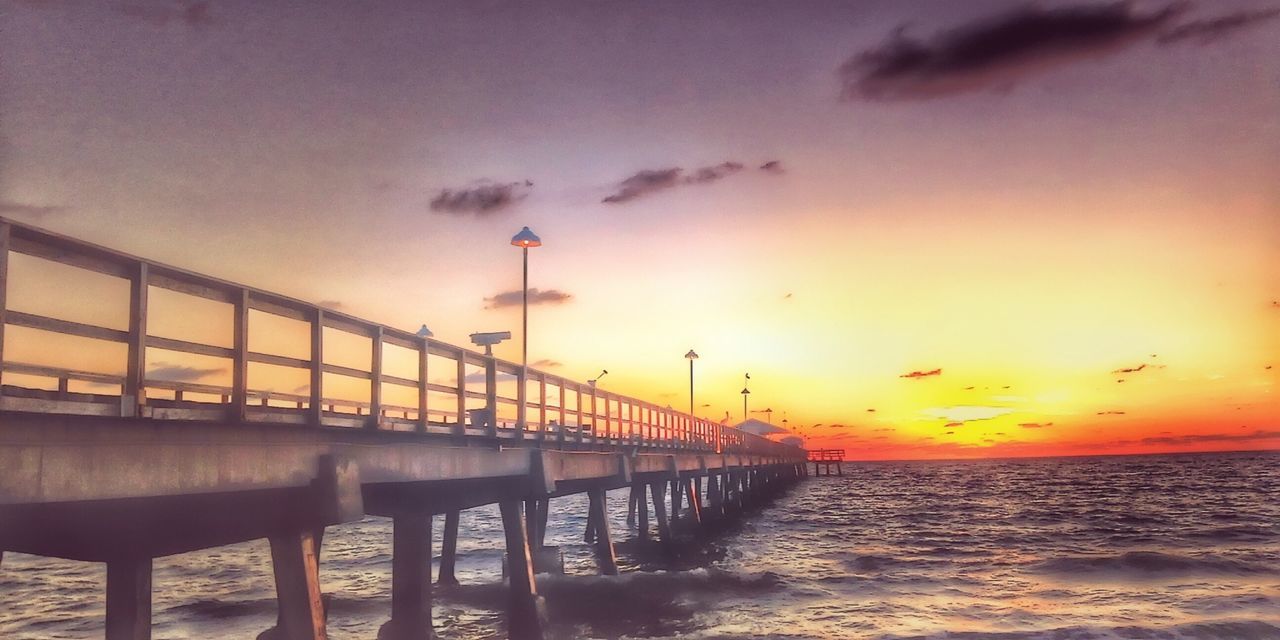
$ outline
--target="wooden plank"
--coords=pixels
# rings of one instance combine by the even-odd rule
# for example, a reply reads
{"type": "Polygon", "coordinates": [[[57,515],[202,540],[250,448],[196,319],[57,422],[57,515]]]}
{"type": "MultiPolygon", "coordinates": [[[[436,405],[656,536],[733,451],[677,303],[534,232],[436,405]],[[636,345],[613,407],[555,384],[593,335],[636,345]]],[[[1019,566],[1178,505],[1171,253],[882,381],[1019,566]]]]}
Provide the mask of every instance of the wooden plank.
{"type": "MultiPolygon", "coordinates": [[[[4,333],[6,320],[8,277],[8,264],[11,245],[11,225],[0,219],[0,384],[2,384],[3,377],[4,347],[4,333]]],[[[0,386],[0,392],[2,392],[2,386],[0,386]]]]}
{"type": "Polygon", "coordinates": [[[326,363],[323,363],[322,370],[326,373],[331,373],[364,380],[371,380],[372,376],[370,372],[343,366],[326,363]]]}
{"type": "Polygon", "coordinates": [[[324,408],[323,401],[323,332],[325,311],[316,307],[310,326],[311,358],[309,365],[310,373],[309,420],[312,424],[318,426],[322,424],[324,408]]]}
{"type": "Polygon", "coordinates": [[[248,352],[247,357],[250,362],[254,362],[292,368],[310,368],[312,360],[308,360],[257,352],[248,352]]]}
{"type": "Polygon", "coordinates": [[[223,358],[235,358],[235,349],[222,347],[157,336],[147,336],[145,340],[148,347],[223,358]]]}
{"type": "Polygon", "coordinates": [[[149,276],[149,285],[181,293],[215,301],[234,304],[238,291],[231,290],[213,280],[204,280],[193,277],[189,274],[166,268],[152,265],[149,276]]]}
{"type": "Polygon", "coordinates": [[[118,342],[130,342],[130,332],[71,321],[64,320],[17,311],[10,310],[5,313],[5,319],[8,324],[69,335],[118,342]]]}
{"type": "Polygon", "coordinates": [[[2,367],[4,371],[19,374],[53,378],[64,378],[72,380],[113,384],[123,384],[124,376],[66,369],[13,362],[5,362],[2,367]]]}
{"type": "Polygon", "coordinates": [[[414,351],[419,351],[422,344],[422,338],[413,333],[389,327],[383,326],[383,339],[385,343],[414,351]]]}
{"type": "Polygon", "coordinates": [[[125,416],[137,415],[138,408],[146,404],[145,399],[146,337],[148,298],[148,265],[144,262],[139,262],[130,280],[129,334],[127,363],[122,402],[132,403],[132,407],[121,406],[125,416]]]}
{"type": "Polygon", "coordinates": [[[234,302],[233,319],[233,357],[230,419],[235,422],[242,422],[246,420],[248,399],[247,395],[249,354],[248,347],[248,323],[251,301],[248,289],[240,289],[234,302]]]}
{"type": "Polygon", "coordinates": [[[84,252],[71,244],[51,243],[31,236],[17,226],[13,226],[10,249],[15,252],[63,264],[121,278],[128,278],[132,270],[128,261],[122,257],[110,257],[84,252]]]}
{"type": "Polygon", "coordinates": [[[381,334],[382,327],[353,317],[343,315],[331,310],[326,310],[324,317],[324,326],[330,328],[365,337],[374,337],[381,334]]]}
{"type": "Polygon", "coordinates": [[[383,353],[382,326],[374,326],[371,338],[370,393],[371,417],[369,428],[377,430],[382,413],[382,379],[383,353]]]}
{"type": "Polygon", "coordinates": [[[307,322],[314,311],[303,304],[284,298],[279,298],[263,292],[245,290],[250,292],[248,305],[251,309],[300,321],[307,322]]]}
{"type": "Polygon", "coordinates": [[[381,374],[381,381],[384,383],[415,388],[419,388],[419,383],[417,380],[399,377],[386,374],[381,374]]]}

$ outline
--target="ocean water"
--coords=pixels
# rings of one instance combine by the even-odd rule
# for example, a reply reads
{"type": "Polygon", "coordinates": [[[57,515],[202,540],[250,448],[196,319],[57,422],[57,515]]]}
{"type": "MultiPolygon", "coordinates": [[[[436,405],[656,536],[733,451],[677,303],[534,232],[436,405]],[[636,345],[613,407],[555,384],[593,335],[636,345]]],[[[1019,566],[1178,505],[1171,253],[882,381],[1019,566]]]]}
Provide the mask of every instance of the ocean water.
{"type": "MultiPolygon", "coordinates": [[[[624,525],[625,492],[611,493],[609,505],[623,576],[596,577],[591,551],[582,541],[587,501],[581,496],[553,500],[547,543],[562,547],[566,576],[538,576],[556,638],[770,638],[1235,639],[1280,638],[1280,453],[1213,454],[950,462],[848,463],[843,477],[811,478],[738,522],[669,552],[654,542],[640,540],[624,525]]],[[[156,560],[153,638],[251,638],[275,622],[274,592],[267,545],[260,541],[156,560]]],[[[99,565],[7,554],[0,570],[0,639],[102,638],[104,569],[99,565]]],[[[321,580],[330,598],[330,638],[372,640],[390,612],[390,522],[373,519],[327,530],[321,580]]],[[[504,638],[501,527],[495,507],[463,512],[457,590],[436,590],[435,626],[442,638],[504,638]]]]}

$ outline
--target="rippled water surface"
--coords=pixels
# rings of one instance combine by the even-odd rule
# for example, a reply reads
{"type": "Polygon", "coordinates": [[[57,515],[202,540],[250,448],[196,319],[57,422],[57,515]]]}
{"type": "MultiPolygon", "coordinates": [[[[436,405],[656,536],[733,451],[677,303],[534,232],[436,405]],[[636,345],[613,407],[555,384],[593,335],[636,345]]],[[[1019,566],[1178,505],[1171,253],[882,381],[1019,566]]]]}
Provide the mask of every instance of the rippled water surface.
{"type": "MultiPolygon", "coordinates": [[[[655,543],[637,540],[624,524],[625,492],[611,493],[609,504],[624,576],[596,577],[590,549],[581,542],[587,502],[580,496],[553,500],[548,543],[562,546],[568,576],[538,577],[552,620],[554,637],[835,638],[1136,638],[1280,638],[1280,454],[1251,454],[849,464],[844,477],[811,479],[740,523],[671,556],[655,543]]],[[[274,592],[266,543],[256,542],[156,560],[153,638],[251,638],[275,622],[274,592]]],[[[0,639],[102,638],[103,567],[6,553],[0,572],[0,639]]],[[[373,520],[329,529],[323,548],[322,587],[330,595],[330,638],[372,640],[390,610],[390,522],[373,520]]],[[[496,509],[484,507],[463,514],[458,576],[465,586],[436,593],[435,624],[441,638],[502,638],[501,529],[496,509]]]]}

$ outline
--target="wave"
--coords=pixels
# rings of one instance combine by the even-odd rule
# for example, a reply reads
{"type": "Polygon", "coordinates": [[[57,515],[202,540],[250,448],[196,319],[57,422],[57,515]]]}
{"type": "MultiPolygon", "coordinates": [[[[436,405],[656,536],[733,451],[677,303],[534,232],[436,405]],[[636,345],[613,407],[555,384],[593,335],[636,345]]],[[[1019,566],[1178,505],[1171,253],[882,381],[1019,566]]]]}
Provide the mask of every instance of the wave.
{"type": "Polygon", "coordinates": [[[1196,575],[1255,575],[1275,573],[1276,569],[1269,566],[1238,560],[1213,556],[1200,556],[1194,557],[1149,551],[1131,551],[1119,555],[1103,556],[1071,556],[1054,558],[1040,562],[1034,568],[1044,573],[1065,574],[1112,574],[1118,577],[1178,577],[1196,575]]]}
{"type": "Polygon", "coordinates": [[[1280,626],[1261,621],[1223,621],[1186,624],[1166,627],[1126,626],[1111,627],[1089,626],[1078,626],[1032,631],[992,632],[962,632],[950,631],[924,635],[903,636],[899,635],[881,636],[881,640],[1132,640],[1136,639],[1165,640],[1274,640],[1280,637],[1280,626]]]}

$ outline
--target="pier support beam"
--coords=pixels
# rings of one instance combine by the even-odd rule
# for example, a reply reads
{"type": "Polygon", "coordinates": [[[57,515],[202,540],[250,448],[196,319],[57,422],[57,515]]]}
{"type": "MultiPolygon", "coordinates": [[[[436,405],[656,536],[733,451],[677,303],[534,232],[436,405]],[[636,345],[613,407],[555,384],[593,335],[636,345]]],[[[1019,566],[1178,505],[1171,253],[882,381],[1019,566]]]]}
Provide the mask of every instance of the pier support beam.
{"type": "Polygon", "coordinates": [[[607,519],[607,511],[606,494],[603,489],[594,489],[589,492],[589,520],[593,520],[596,525],[595,537],[596,545],[595,549],[598,567],[601,573],[605,575],[617,575],[618,571],[615,552],[607,519]]]}
{"type": "Polygon", "coordinates": [[[669,516],[671,523],[679,519],[680,513],[682,506],[682,497],[681,482],[678,478],[670,481],[671,505],[671,510],[669,516]]]}
{"type": "Polygon", "coordinates": [[[504,501],[499,505],[503,523],[507,549],[509,586],[508,617],[508,635],[511,640],[543,640],[546,623],[545,605],[542,598],[537,594],[533,565],[525,523],[521,510],[521,501],[504,501]]]}
{"type": "Polygon", "coordinates": [[[648,501],[645,496],[645,486],[642,484],[631,488],[637,492],[638,532],[640,538],[645,539],[649,538],[649,514],[648,501]]]}
{"type": "Polygon", "coordinates": [[[105,640],[149,640],[151,635],[152,591],[152,559],[146,558],[109,561],[107,565],[106,620],[105,640]]]}
{"type": "Polygon", "coordinates": [[[391,620],[381,626],[378,633],[379,640],[430,640],[436,638],[431,623],[432,594],[431,589],[431,550],[432,516],[428,513],[397,515],[393,520],[392,595],[392,609],[391,620]]]}
{"type": "Polygon", "coordinates": [[[274,640],[327,640],[325,616],[319,583],[317,535],[312,530],[278,535],[268,538],[271,548],[279,611],[277,627],[260,635],[260,639],[265,637],[274,640]]]}
{"type": "Polygon", "coordinates": [[[699,499],[698,490],[695,486],[695,478],[689,478],[684,481],[684,489],[687,495],[688,508],[690,519],[694,524],[701,525],[702,521],[701,516],[701,507],[699,503],[699,499]]]}
{"type": "Polygon", "coordinates": [[[659,531],[660,540],[664,543],[668,543],[672,542],[671,535],[671,530],[667,516],[665,503],[666,483],[662,481],[651,483],[650,488],[654,510],[655,517],[659,531]]]}
{"type": "Polygon", "coordinates": [[[635,486],[632,486],[629,491],[628,500],[628,508],[626,520],[627,526],[636,526],[637,501],[643,501],[643,495],[638,496],[635,486]]]}
{"type": "Polygon", "coordinates": [[[459,527],[460,511],[453,510],[446,513],[442,544],[442,550],[440,567],[438,579],[438,584],[448,586],[455,586],[459,584],[455,576],[458,531],[459,527]]]}

